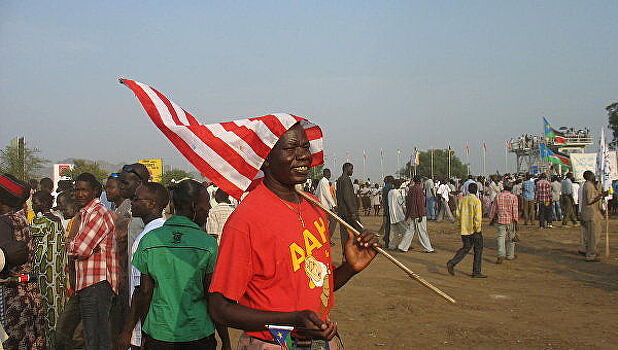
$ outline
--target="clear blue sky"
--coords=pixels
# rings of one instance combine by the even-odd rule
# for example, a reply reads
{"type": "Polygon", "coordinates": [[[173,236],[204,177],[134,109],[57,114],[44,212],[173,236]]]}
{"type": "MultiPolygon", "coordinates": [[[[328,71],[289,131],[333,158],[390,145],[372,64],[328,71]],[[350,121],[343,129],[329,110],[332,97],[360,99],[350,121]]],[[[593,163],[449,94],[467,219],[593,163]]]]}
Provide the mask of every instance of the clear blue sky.
{"type": "Polygon", "coordinates": [[[384,148],[386,173],[395,171],[397,148],[406,159],[415,145],[422,149],[452,145],[460,157],[467,142],[472,146],[472,171],[478,173],[482,140],[488,144],[488,170],[504,170],[504,140],[522,133],[541,133],[543,115],[556,126],[588,127],[596,133],[608,122],[604,107],[618,98],[618,1],[433,1],[421,2],[371,1],[276,2],[264,1],[37,2],[3,1],[0,5],[0,144],[6,145],[12,137],[23,135],[50,160],[78,157],[116,162],[161,156],[170,164],[187,168],[187,164],[149,120],[130,91],[116,82],[122,76],[151,84],[204,122],[224,121],[236,117],[282,112],[304,115],[323,126],[329,167],[334,153],[340,162],[348,151],[362,176],[362,149],[368,152],[368,174],[373,180],[380,175],[379,150],[384,148]]]}

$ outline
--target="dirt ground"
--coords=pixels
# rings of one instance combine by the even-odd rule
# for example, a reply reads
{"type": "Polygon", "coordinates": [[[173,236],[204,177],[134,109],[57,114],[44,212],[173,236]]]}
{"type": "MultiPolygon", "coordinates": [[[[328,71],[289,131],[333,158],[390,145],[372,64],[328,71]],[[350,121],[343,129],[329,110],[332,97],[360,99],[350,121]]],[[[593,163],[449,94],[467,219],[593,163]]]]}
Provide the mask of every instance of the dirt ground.
{"type": "MultiPolygon", "coordinates": [[[[613,248],[610,257],[594,263],[585,262],[577,253],[580,237],[580,227],[564,228],[556,224],[553,229],[542,230],[535,226],[520,226],[520,242],[516,249],[517,259],[496,266],[496,228],[483,224],[484,239],[483,272],[490,277],[486,279],[473,279],[469,277],[472,267],[472,253],[456,267],[456,276],[449,276],[444,265],[462,245],[455,224],[428,222],[429,234],[437,254],[422,253],[416,237],[409,253],[392,253],[416,273],[454,298],[458,304],[450,304],[407,276],[383,257],[377,257],[370,267],[357,276],[336,294],[336,306],[331,315],[338,323],[340,333],[347,349],[472,349],[618,349],[618,236],[618,220],[610,220],[610,243],[613,248]]],[[[381,223],[381,217],[361,217],[367,228],[377,230],[381,223]]],[[[337,239],[333,260],[338,262],[341,256],[339,243],[337,239]]],[[[604,252],[605,241],[602,237],[599,247],[600,252],[604,252]]],[[[234,346],[239,332],[233,331],[234,346]]]]}

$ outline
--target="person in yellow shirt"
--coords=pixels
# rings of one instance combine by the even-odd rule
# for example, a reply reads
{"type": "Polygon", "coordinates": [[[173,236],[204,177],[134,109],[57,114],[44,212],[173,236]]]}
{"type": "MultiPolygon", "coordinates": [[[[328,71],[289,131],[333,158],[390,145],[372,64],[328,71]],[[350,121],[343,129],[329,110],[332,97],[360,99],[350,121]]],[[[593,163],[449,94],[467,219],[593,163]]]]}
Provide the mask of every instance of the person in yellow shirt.
{"type": "Polygon", "coordinates": [[[460,220],[460,230],[463,247],[458,250],[453,258],[447,262],[447,270],[451,275],[455,275],[454,268],[468,253],[472,248],[474,249],[473,272],[471,278],[487,278],[487,276],[481,273],[481,268],[483,244],[483,237],[481,232],[482,216],[482,206],[481,202],[476,195],[478,187],[476,183],[470,183],[468,187],[468,194],[461,199],[458,206],[457,213],[460,220]]]}

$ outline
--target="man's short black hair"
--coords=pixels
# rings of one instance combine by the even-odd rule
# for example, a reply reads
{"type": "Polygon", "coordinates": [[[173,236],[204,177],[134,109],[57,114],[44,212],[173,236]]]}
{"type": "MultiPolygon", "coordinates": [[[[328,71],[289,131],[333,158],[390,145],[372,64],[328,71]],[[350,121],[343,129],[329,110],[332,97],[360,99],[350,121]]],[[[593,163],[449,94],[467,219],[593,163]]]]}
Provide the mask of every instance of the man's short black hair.
{"type": "Polygon", "coordinates": [[[473,182],[468,185],[468,192],[471,194],[476,194],[477,192],[478,187],[476,183],[473,182]]]}
{"type": "Polygon", "coordinates": [[[167,188],[161,184],[156,182],[144,182],[141,186],[145,188],[147,192],[151,194],[154,200],[158,207],[163,209],[168,205],[170,198],[169,192],[167,188]]]}
{"type": "Polygon", "coordinates": [[[353,167],[353,164],[348,162],[347,162],[343,164],[342,169],[344,172],[347,168],[352,167],[353,167]]]}
{"type": "Polygon", "coordinates": [[[39,187],[42,189],[48,189],[53,190],[54,184],[51,178],[47,177],[45,177],[41,179],[39,183],[39,187]]]}
{"type": "Polygon", "coordinates": [[[200,200],[200,194],[202,190],[206,190],[206,187],[202,184],[192,179],[187,179],[179,182],[168,187],[170,188],[171,194],[172,203],[175,209],[189,209],[192,205],[200,200]]]}
{"type": "Polygon", "coordinates": [[[50,209],[53,204],[53,196],[48,192],[39,190],[32,195],[32,199],[34,200],[36,198],[49,206],[50,209]]]}
{"type": "MultiPolygon", "coordinates": [[[[225,191],[220,188],[219,188],[215,191],[214,198],[217,203],[229,203],[229,196],[225,191]]],[[[324,169],[327,170],[329,169],[324,169]]]]}
{"type": "Polygon", "coordinates": [[[419,175],[414,175],[413,179],[414,183],[420,183],[421,181],[421,176],[419,175]]]}
{"type": "Polygon", "coordinates": [[[91,188],[97,192],[99,192],[103,189],[101,184],[93,174],[85,172],[86,173],[82,173],[76,178],[76,182],[82,181],[80,182],[87,182],[91,187],[91,188]]]}

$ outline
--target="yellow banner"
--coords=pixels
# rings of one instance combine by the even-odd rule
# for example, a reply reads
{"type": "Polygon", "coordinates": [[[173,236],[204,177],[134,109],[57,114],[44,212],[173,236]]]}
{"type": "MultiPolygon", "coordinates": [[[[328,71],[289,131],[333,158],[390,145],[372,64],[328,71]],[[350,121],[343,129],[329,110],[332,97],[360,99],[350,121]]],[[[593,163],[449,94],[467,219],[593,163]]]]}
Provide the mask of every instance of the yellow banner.
{"type": "Polygon", "coordinates": [[[151,175],[151,181],[160,183],[162,181],[163,171],[163,163],[162,159],[143,159],[138,161],[140,163],[146,166],[149,171],[151,175]]]}

